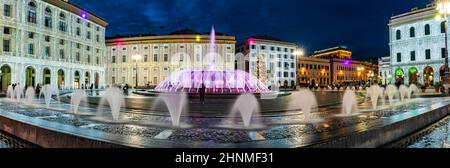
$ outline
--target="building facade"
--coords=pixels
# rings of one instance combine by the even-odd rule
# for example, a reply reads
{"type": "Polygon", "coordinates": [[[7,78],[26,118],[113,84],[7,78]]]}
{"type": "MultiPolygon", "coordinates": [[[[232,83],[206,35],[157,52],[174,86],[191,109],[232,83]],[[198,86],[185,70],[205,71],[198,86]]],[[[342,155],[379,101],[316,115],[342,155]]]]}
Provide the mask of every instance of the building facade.
{"type": "Polygon", "coordinates": [[[297,72],[298,80],[298,84],[301,86],[327,86],[331,84],[331,76],[330,61],[327,59],[323,59],[307,57],[299,57],[297,61],[298,73],[297,72]]]}
{"type": "Polygon", "coordinates": [[[340,45],[338,46],[322,50],[316,51],[314,53],[311,57],[315,58],[326,59],[352,59],[352,52],[346,47],[348,46],[340,45]]]}
{"type": "MultiPolygon", "coordinates": [[[[185,69],[202,70],[210,68],[210,59],[211,37],[209,33],[200,33],[190,30],[185,29],[165,35],[152,35],[121,37],[114,37],[106,39],[107,51],[107,77],[106,81],[107,85],[122,85],[127,84],[132,86],[136,86],[136,80],[139,87],[148,86],[156,86],[162,81],[166,80],[172,72],[185,69]]],[[[219,33],[216,33],[215,40],[215,69],[220,70],[233,70],[235,66],[235,46],[236,42],[235,37],[219,33]]]]}
{"type": "Polygon", "coordinates": [[[361,85],[378,81],[378,66],[369,62],[352,60],[352,52],[344,46],[335,47],[314,52],[312,56],[298,58],[298,81],[301,86],[320,86],[322,87],[330,85],[361,85]]]}
{"type": "Polygon", "coordinates": [[[297,48],[295,44],[267,36],[256,36],[249,38],[242,44],[237,47],[236,52],[236,69],[244,70],[257,77],[267,85],[273,85],[277,84],[283,87],[295,87],[297,84],[296,70],[297,72],[296,63],[296,59],[294,53],[297,48]]]}
{"type": "Polygon", "coordinates": [[[2,0],[0,3],[0,50],[1,90],[6,90],[7,86],[13,83],[18,83],[21,85],[32,86],[50,84],[63,89],[79,88],[93,85],[97,88],[104,86],[105,68],[104,60],[105,56],[105,28],[107,24],[104,20],[90,12],[84,10],[66,0],[2,0]]]}
{"type": "Polygon", "coordinates": [[[392,79],[391,64],[391,57],[389,56],[385,56],[387,57],[383,57],[379,58],[378,62],[379,76],[380,82],[378,82],[382,85],[387,85],[392,84],[392,79]]]}
{"type": "Polygon", "coordinates": [[[391,17],[389,25],[390,38],[391,68],[391,74],[393,74],[393,79],[390,81],[399,84],[411,84],[432,85],[437,82],[443,81],[444,71],[445,44],[444,40],[445,30],[445,25],[439,14],[434,4],[430,4],[425,8],[420,9],[415,8],[408,12],[391,17]]]}
{"type": "Polygon", "coordinates": [[[353,84],[360,84],[358,85],[367,84],[373,84],[377,82],[378,72],[378,66],[374,64],[368,62],[352,60],[332,59],[330,60],[331,64],[332,84],[346,85],[353,84]]]}

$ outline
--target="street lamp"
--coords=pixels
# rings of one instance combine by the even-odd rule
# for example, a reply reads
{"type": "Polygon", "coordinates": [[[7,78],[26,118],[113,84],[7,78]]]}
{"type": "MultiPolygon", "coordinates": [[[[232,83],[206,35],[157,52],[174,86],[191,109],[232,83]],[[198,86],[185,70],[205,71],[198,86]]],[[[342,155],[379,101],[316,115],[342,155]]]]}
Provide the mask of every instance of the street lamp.
{"type": "MultiPolygon", "coordinates": [[[[298,64],[299,62],[298,58],[299,56],[301,57],[305,55],[304,49],[300,48],[297,48],[293,53],[293,54],[295,57],[295,64],[298,64]]],[[[300,77],[297,77],[297,83],[299,86],[300,82],[300,77]]],[[[296,69],[299,68],[298,66],[296,69]]],[[[304,71],[303,68],[302,71],[304,71]]],[[[297,73],[297,70],[296,71],[297,73]]]]}
{"type": "Polygon", "coordinates": [[[304,50],[302,49],[296,49],[293,54],[296,56],[304,56],[304,50]]]}
{"type": "Polygon", "coordinates": [[[133,55],[132,58],[136,63],[136,77],[135,88],[139,87],[138,86],[138,61],[141,60],[142,56],[140,55],[133,55]]]}
{"type": "Polygon", "coordinates": [[[444,51],[445,58],[445,62],[444,81],[443,81],[447,88],[449,84],[449,80],[448,80],[450,72],[449,70],[448,55],[448,44],[447,25],[447,14],[450,14],[450,1],[448,0],[438,0],[437,3],[437,9],[439,12],[439,13],[443,15],[444,22],[444,30],[445,36],[444,34],[445,40],[445,53],[444,51]]]}

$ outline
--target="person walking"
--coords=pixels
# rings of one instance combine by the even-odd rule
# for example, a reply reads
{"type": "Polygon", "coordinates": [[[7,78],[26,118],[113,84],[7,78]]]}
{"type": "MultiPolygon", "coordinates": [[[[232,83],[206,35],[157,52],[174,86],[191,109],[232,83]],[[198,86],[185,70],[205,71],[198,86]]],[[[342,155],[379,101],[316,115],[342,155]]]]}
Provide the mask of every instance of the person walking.
{"type": "Polygon", "coordinates": [[[36,90],[36,95],[39,95],[40,93],[41,87],[39,83],[36,85],[36,87],[35,92],[36,90]]]}
{"type": "Polygon", "coordinates": [[[206,87],[205,89],[206,86],[202,83],[200,90],[199,88],[200,100],[202,104],[205,104],[205,91],[206,87]]]}

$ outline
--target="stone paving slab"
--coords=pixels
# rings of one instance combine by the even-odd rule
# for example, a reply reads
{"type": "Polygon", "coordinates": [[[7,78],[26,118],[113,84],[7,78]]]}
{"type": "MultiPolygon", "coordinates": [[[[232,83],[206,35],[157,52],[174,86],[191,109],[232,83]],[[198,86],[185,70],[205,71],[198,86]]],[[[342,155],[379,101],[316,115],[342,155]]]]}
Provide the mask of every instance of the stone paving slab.
{"type": "Polygon", "coordinates": [[[37,146],[32,144],[28,142],[26,142],[18,138],[12,136],[0,131],[0,148],[36,148],[37,146]]]}

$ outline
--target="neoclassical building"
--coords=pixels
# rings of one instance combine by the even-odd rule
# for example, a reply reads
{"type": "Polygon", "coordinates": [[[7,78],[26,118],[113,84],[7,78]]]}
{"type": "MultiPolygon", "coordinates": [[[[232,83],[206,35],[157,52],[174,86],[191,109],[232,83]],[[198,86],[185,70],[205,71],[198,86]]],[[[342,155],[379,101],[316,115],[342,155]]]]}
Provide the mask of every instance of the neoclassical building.
{"type": "MultiPolygon", "coordinates": [[[[210,33],[199,33],[195,31],[187,29],[183,29],[166,35],[151,35],[123,36],[111,37],[106,40],[107,52],[107,66],[106,73],[107,77],[106,82],[108,86],[129,84],[131,87],[140,86],[156,86],[162,81],[166,80],[172,72],[184,69],[203,70],[210,68],[211,63],[209,54],[211,49],[210,33]]],[[[236,40],[234,36],[229,36],[222,33],[215,33],[215,45],[214,49],[217,54],[215,57],[215,68],[218,70],[234,70],[235,55],[234,55],[236,40]]]]}
{"type": "Polygon", "coordinates": [[[392,78],[392,82],[408,84],[415,83],[415,84],[432,85],[443,80],[444,72],[445,43],[444,40],[445,25],[443,20],[440,16],[434,4],[430,4],[425,8],[420,9],[415,8],[408,12],[391,17],[389,25],[390,35],[390,55],[392,78]]]}
{"type": "Polygon", "coordinates": [[[236,69],[244,70],[257,77],[261,80],[261,76],[259,71],[266,71],[264,75],[266,85],[272,85],[277,84],[284,87],[292,87],[297,85],[296,66],[296,57],[293,52],[299,47],[295,44],[269,36],[254,36],[249,38],[243,43],[238,46],[236,52],[236,69]],[[260,68],[262,63],[264,68],[260,68]]]}
{"type": "Polygon", "coordinates": [[[0,76],[0,86],[3,91],[12,83],[19,83],[22,85],[32,86],[49,84],[56,85],[62,89],[66,89],[79,88],[85,86],[103,87],[105,83],[105,28],[107,24],[103,19],[90,12],[86,11],[66,0],[1,0],[0,5],[0,67],[1,71],[0,76]]]}
{"type": "Polygon", "coordinates": [[[332,85],[350,85],[371,83],[377,81],[378,67],[370,62],[353,60],[352,51],[345,46],[341,45],[341,46],[334,47],[314,52],[313,55],[305,57],[298,57],[297,62],[298,72],[297,70],[298,77],[298,81],[301,86],[320,86],[322,87],[332,85]]]}

